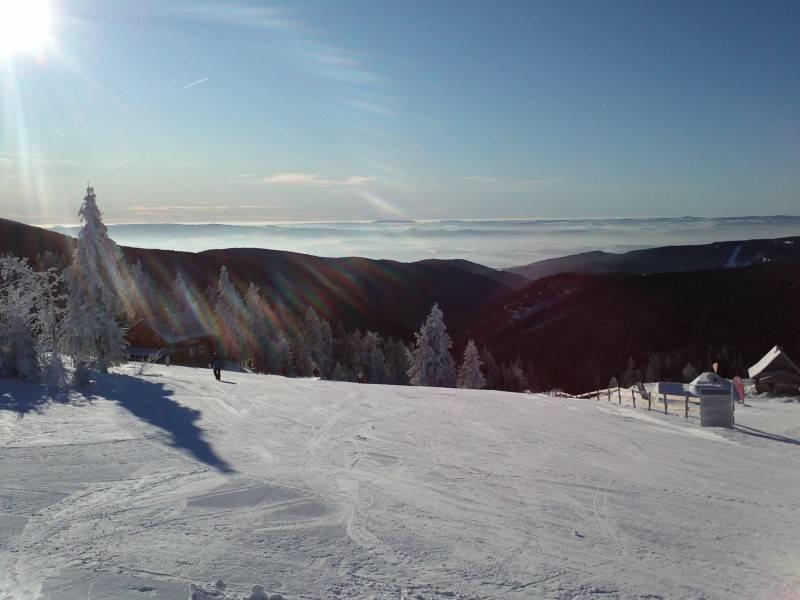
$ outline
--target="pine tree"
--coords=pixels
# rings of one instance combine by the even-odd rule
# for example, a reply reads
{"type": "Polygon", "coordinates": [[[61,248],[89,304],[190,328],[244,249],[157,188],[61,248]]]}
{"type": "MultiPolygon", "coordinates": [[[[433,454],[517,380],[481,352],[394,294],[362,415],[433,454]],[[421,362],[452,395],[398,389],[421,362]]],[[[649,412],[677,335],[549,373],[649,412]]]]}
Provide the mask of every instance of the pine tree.
{"type": "Polygon", "coordinates": [[[520,365],[520,360],[518,357],[515,361],[503,367],[503,389],[507,391],[516,392],[522,392],[526,390],[528,386],[527,381],[520,365]]]}
{"type": "Polygon", "coordinates": [[[438,308],[438,304],[434,304],[426,321],[415,335],[416,339],[416,346],[413,352],[413,358],[408,373],[412,385],[443,387],[454,387],[456,382],[456,373],[455,364],[451,355],[452,340],[447,332],[442,311],[438,308]]]}
{"type": "Polygon", "coordinates": [[[497,363],[493,355],[486,345],[481,349],[481,358],[488,389],[499,390],[503,389],[502,372],[497,363]]]}
{"type": "Polygon", "coordinates": [[[219,278],[216,290],[214,308],[217,330],[217,343],[228,359],[239,359],[242,354],[244,343],[244,307],[242,299],[230,279],[226,268],[223,264],[220,270],[219,278]]]}
{"type": "Polygon", "coordinates": [[[459,369],[457,379],[457,384],[459,388],[472,389],[483,389],[486,385],[486,381],[481,371],[481,361],[478,350],[472,339],[470,339],[463,353],[463,361],[459,369]]]}
{"type": "Polygon", "coordinates": [[[526,364],[525,375],[528,384],[528,388],[531,392],[536,393],[540,392],[542,388],[537,374],[533,363],[530,361],[526,364]]]}
{"type": "Polygon", "coordinates": [[[27,259],[12,257],[0,257],[0,377],[16,377],[29,380],[36,380],[40,373],[36,345],[36,340],[38,327],[39,281],[35,272],[29,267],[27,259]]]}
{"type": "Polygon", "coordinates": [[[655,353],[651,353],[648,358],[648,364],[646,369],[645,382],[658,382],[661,376],[661,360],[659,355],[655,353]]]}
{"type": "Polygon", "coordinates": [[[129,270],[126,277],[127,285],[124,296],[125,312],[131,320],[139,318],[151,318],[157,315],[159,307],[155,283],[143,267],[141,262],[138,258],[136,262],[129,270]]]}
{"type": "Polygon", "coordinates": [[[682,375],[684,382],[690,382],[694,380],[698,375],[697,369],[689,362],[682,370],[682,375]]]}
{"type": "Polygon", "coordinates": [[[290,377],[295,374],[294,363],[294,357],[290,342],[283,332],[279,332],[276,336],[274,343],[275,372],[284,376],[290,377]]]}
{"type": "Polygon", "coordinates": [[[373,332],[367,331],[362,338],[362,345],[361,350],[362,360],[366,367],[366,371],[365,376],[370,383],[386,383],[386,364],[384,352],[381,347],[382,341],[379,335],[373,332]]]}
{"type": "Polygon", "coordinates": [[[192,286],[190,286],[182,272],[178,271],[173,285],[172,294],[174,300],[174,304],[179,314],[184,315],[191,311],[196,303],[196,292],[192,286]]]}
{"type": "Polygon", "coordinates": [[[347,381],[348,379],[347,374],[341,364],[337,361],[335,364],[333,372],[330,379],[337,381],[347,381]]]}
{"type": "Polygon", "coordinates": [[[244,339],[245,351],[248,357],[252,359],[254,367],[258,372],[268,370],[270,361],[268,355],[270,351],[272,330],[268,305],[261,295],[260,289],[251,282],[244,299],[245,315],[245,334],[244,339]]]}
{"type": "Polygon", "coordinates": [[[384,345],[384,350],[386,365],[386,371],[387,383],[394,385],[408,385],[409,381],[407,373],[409,366],[406,348],[402,341],[396,340],[389,338],[384,345]]]}
{"type": "Polygon", "coordinates": [[[621,378],[622,387],[629,388],[641,381],[642,377],[640,370],[636,368],[634,358],[629,356],[627,367],[621,378]]]}
{"type": "Polygon", "coordinates": [[[106,372],[109,366],[123,362],[126,358],[124,332],[118,320],[123,313],[120,292],[124,289],[120,272],[121,251],[109,236],[96,200],[93,188],[89,187],[79,214],[82,224],[71,265],[66,269],[64,274],[69,292],[66,311],[64,343],[66,352],[79,362],[92,363],[100,372],[106,372]]]}

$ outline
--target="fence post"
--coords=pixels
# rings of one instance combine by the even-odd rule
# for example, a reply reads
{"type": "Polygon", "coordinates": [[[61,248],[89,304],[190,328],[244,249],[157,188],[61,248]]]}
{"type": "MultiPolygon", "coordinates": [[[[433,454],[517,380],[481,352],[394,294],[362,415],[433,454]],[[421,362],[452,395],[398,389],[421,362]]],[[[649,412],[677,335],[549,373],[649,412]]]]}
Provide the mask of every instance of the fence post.
{"type": "Polygon", "coordinates": [[[632,398],[633,406],[635,409],[636,407],[635,392],[632,388],[631,391],[632,398]]]}
{"type": "Polygon", "coordinates": [[[621,393],[619,387],[617,388],[618,396],[618,403],[621,407],[622,403],[621,398],[621,393]]]}
{"type": "Polygon", "coordinates": [[[652,396],[652,392],[651,392],[647,394],[648,407],[648,411],[651,411],[652,396]]]}
{"type": "Polygon", "coordinates": [[[685,396],[685,419],[688,419],[689,405],[689,398],[688,394],[686,395],[685,396]]]}
{"type": "Polygon", "coordinates": [[[612,401],[611,400],[611,391],[610,387],[607,391],[608,402],[612,401]]]}
{"type": "Polygon", "coordinates": [[[666,393],[664,393],[662,394],[664,405],[664,414],[668,414],[667,397],[666,393]]]}

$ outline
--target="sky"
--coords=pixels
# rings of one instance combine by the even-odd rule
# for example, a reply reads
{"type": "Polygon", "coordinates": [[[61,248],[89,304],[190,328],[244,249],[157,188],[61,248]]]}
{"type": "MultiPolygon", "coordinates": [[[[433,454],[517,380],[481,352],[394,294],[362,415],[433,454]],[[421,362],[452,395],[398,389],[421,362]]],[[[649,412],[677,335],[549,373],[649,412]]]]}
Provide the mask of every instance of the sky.
{"type": "Polygon", "coordinates": [[[253,222],[396,219],[544,218],[800,214],[800,2],[465,2],[311,1],[287,3],[150,1],[0,0],[0,65],[0,216],[37,224],[73,223],[88,181],[92,182],[107,222],[253,222]],[[40,8],[32,28],[52,17],[46,44],[1,43],[31,24],[13,25],[29,4],[40,8]]]}

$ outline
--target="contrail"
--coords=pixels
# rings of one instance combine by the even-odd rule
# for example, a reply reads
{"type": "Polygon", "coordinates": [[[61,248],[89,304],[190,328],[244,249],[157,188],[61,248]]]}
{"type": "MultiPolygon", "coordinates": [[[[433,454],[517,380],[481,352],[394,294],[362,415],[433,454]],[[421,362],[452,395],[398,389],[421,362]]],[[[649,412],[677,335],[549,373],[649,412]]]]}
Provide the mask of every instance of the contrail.
{"type": "Polygon", "coordinates": [[[205,77],[203,78],[198,80],[191,83],[185,85],[175,90],[176,92],[184,90],[204,83],[208,81],[209,81],[210,77],[205,77]]]}

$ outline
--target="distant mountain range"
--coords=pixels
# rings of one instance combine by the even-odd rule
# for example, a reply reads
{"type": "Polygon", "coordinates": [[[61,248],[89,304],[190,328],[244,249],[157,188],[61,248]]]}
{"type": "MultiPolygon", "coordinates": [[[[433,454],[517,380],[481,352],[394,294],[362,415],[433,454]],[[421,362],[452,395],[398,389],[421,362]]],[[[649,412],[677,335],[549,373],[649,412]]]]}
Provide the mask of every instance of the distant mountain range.
{"type": "MultiPolygon", "coordinates": [[[[139,261],[161,285],[173,282],[177,272],[181,271],[202,290],[216,282],[221,267],[225,264],[233,281],[244,291],[251,281],[261,287],[270,301],[282,300],[290,309],[303,313],[310,304],[334,325],[340,319],[348,329],[356,327],[408,339],[426,317],[433,303],[438,301],[452,327],[461,327],[490,300],[527,285],[528,280],[517,274],[497,270],[464,260],[426,260],[410,263],[359,258],[324,258],[286,251],[246,248],[236,248],[195,253],[122,247],[129,262],[139,261]]],[[[59,233],[0,218],[0,253],[8,252],[31,258],[46,251],[68,256],[75,240],[59,233]]]]}
{"type": "Polygon", "coordinates": [[[637,250],[619,254],[599,251],[589,252],[535,262],[522,266],[505,269],[534,281],[541,278],[565,272],[587,274],[610,273],[658,273],[740,267],[769,262],[800,261],[800,237],[787,237],[775,239],[760,239],[741,241],[733,241],[696,245],[669,246],[637,250]]]}
{"type": "MultiPolygon", "coordinates": [[[[606,385],[611,376],[620,376],[631,356],[643,372],[649,355],[659,354],[664,378],[676,378],[687,360],[706,370],[712,359],[724,354],[732,366],[752,363],[775,344],[783,345],[789,354],[800,357],[800,237],[664,247],[617,254],[594,251],[503,270],[494,269],[465,260],[426,260],[408,263],[360,258],[324,258],[285,251],[239,248],[195,253],[125,247],[124,251],[129,261],[139,260],[160,283],[170,283],[179,269],[201,289],[215,282],[221,266],[226,265],[234,282],[243,290],[251,281],[262,287],[271,301],[281,300],[298,313],[311,305],[333,324],[340,319],[347,328],[369,329],[409,341],[435,301],[444,311],[458,353],[470,336],[491,348],[501,362],[520,358],[523,363],[532,362],[543,385],[578,393],[606,385]]],[[[69,256],[75,240],[56,232],[0,219],[0,252],[33,258],[46,251],[69,256]]]]}

